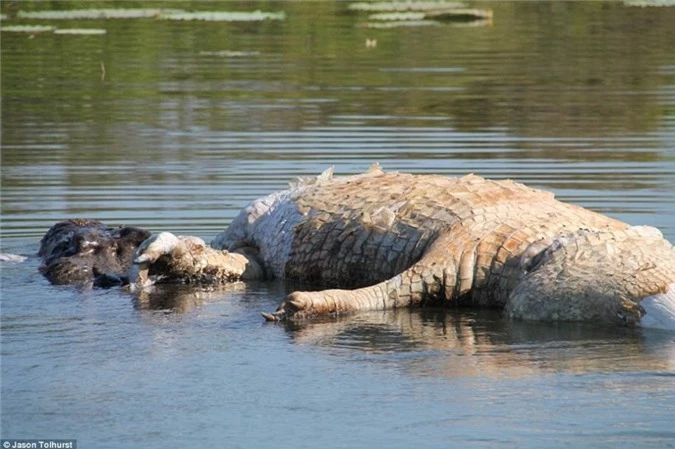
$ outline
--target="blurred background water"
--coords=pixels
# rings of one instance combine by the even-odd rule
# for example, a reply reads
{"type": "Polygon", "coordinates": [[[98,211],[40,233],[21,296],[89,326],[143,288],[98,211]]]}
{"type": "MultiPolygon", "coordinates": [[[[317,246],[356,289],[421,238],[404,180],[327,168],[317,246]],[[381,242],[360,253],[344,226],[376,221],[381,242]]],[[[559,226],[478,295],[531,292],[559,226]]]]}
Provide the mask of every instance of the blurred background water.
{"type": "MultiPolygon", "coordinates": [[[[367,14],[349,11],[345,2],[152,2],[150,6],[206,10],[285,11],[286,20],[242,23],[152,20],[3,20],[0,26],[35,24],[107,30],[101,35],[1,32],[2,149],[1,250],[34,256],[41,236],[54,221],[75,216],[212,238],[251,200],[283,187],[295,176],[316,175],[333,164],[339,174],[358,173],[377,160],[387,170],[509,178],[554,191],[558,197],[629,222],[657,226],[673,242],[675,232],[675,7],[638,7],[619,2],[476,2],[475,6],[494,10],[492,24],[450,24],[382,29],[369,28],[367,14]]],[[[572,325],[509,323],[493,312],[424,310],[377,313],[284,326],[265,325],[257,312],[273,309],[292,286],[281,283],[236,284],[199,293],[177,289],[144,302],[117,289],[85,291],[51,286],[37,273],[38,260],[31,258],[22,264],[2,264],[2,438],[78,438],[81,447],[180,447],[196,443],[232,447],[410,447],[414,445],[492,447],[672,447],[675,443],[675,336],[669,333],[572,325]]],[[[136,6],[144,2],[3,2],[2,11],[136,6]]]]}

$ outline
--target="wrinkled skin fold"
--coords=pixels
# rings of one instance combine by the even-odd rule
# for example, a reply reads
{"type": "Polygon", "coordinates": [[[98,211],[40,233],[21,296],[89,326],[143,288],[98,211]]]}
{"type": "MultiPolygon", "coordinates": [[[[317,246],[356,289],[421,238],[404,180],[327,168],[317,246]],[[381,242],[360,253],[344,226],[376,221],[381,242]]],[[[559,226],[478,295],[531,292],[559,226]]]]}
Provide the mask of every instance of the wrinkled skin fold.
{"type": "Polygon", "coordinates": [[[506,315],[515,319],[612,323],[675,329],[675,250],[656,228],[630,225],[580,207],[557,201],[551,193],[534,189],[509,180],[494,181],[471,175],[460,178],[383,172],[377,165],[360,175],[333,177],[331,169],[315,178],[298,180],[288,189],[251,202],[209,246],[199,238],[160,233],[140,243],[128,276],[133,288],[140,291],[158,283],[181,282],[203,284],[278,277],[324,286],[328,289],[314,292],[294,292],[284,299],[277,310],[263,315],[269,320],[303,319],[311,316],[429,305],[463,306],[504,309],[506,315]]]}

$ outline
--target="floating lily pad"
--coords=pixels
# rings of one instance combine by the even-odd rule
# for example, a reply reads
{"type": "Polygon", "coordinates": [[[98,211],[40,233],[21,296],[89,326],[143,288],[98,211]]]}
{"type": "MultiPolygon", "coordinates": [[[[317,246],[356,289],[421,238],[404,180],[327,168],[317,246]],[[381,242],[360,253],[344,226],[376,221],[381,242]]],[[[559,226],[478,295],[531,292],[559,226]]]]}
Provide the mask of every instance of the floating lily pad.
{"type": "Polygon", "coordinates": [[[234,22],[249,21],[280,20],[285,20],[285,12],[265,12],[261,11],[245,12],[184,12],[179,12],[163,13],[159,18],[166,20],[191,21],[230,21],[234,22]]]}
{"type": "Polygon", "coordinates": [[[19,11],[17,17],[23,19],[63,20],[90,19],[127,19],[154,18],[159,16],[164,13],[178,12],[181,10],[168,10],[155,8],[149,9],[82,9],[70,10],[48,11],[19,11]]]}
{"type": "Polygon", "coordinates": [[[466,8],[467,5],[463,3],[454,1],[395,1],[391,2],[365,2],[353,3],[348,6],[348,9],[360,11],[383,12],[387,11],[392,12],[399,11],[421,11],[456,8],[466,8]]]}
{"type": "Polygon", "coordinates": [[[30,33],[32,34],[36,33],[51,32],[56,28],[52,26],[26,25],[13,25],[11,26],[2,26],[0,29],[1,31],[12,32],[17,32],[30,33]]]}
{"type": "Polygon", "coordinates": [[[73,28],[69,29],[58,29],[54,30],[54,34],[73,35],[101,35],[106,34],[107,31],[104,29],[78,29],[73,28]]]}

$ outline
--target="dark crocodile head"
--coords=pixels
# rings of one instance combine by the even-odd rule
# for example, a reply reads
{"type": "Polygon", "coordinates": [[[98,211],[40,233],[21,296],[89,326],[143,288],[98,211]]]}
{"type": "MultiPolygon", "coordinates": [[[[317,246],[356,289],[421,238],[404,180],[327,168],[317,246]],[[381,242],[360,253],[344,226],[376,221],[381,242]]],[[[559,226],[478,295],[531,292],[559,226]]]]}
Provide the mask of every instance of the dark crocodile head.
{"type": "Polygon", "coordinates": [[[69,220],[55,224],[47,233],[41,242],[40,254],[44,260],[39,270],[51,283],[59,285],[67,284],[109,286],[124,283],[135,252],[141,242],[150,236],[150,232],[134,227],[110,228],[99,222],[90,220],[69,220]]]}

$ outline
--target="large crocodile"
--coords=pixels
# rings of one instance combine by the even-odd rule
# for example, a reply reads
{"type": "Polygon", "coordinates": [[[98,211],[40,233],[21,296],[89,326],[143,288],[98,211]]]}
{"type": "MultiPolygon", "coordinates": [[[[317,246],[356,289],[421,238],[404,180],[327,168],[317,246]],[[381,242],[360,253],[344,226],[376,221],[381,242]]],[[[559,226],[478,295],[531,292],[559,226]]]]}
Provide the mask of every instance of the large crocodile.
{"type": "Polygon", "coordinates": [[[473,175],[456,178],[382,171],[377,165],[364,174],[334,178],[331,169],[317,177],[294,182],[290,188],[251,202],[208,247],[202,239],[161,232],[140,244],[130,275],[132,286],[142,289],[155,282],[222,282],[273,277],[297,280],[330,288],[322,291],[295,292],[286,297],[275,312],[263,314],[267,320],[297,319],[320,314],[332,314],[423,305],[450,305],[501,308],[512,318],[545,320],[610,322],[675,329],[675,249],[656,228],[628,224],[554,198],[552,193],[533,189],[510,180],[494,181],[473,175]]]}

